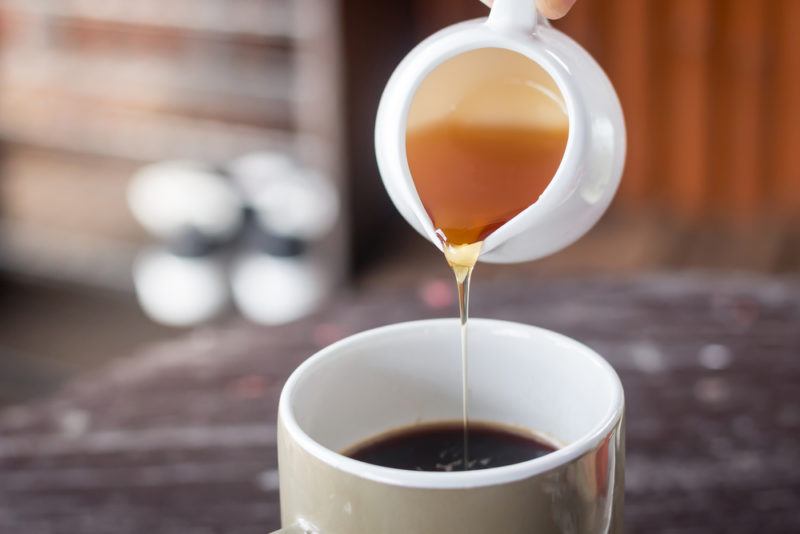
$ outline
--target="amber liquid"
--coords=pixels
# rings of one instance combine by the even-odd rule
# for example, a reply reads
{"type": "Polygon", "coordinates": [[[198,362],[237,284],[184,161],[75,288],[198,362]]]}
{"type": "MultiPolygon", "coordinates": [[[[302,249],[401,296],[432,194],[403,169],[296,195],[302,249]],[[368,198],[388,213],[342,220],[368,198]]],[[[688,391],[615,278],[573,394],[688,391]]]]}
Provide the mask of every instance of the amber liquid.
{"type": "Polygon", "coordinates": [[[536,201],[552,179],[563,157],[567,134],[567,130],[540,130],[518,126],[467,124],[445,120],[407,132],[406,150],[409,167],[419,196],[434,225],[444,240],[451,244],[469,244],[484,240],[490,234],[536,201]]]}
{"type": "Polygon", "coordinates": [[[474,50],[455,57],[438,66],[420,85],[410,107],[406,133],[406,157],[417,193],[442,243],[445,256],[456,277],[460,317],[462,374],[463,468],[470,469],[469,445],[467,325],[471,274],[480,254],[483,242],[490,234],[537,201],[556,173],[565,151],[568,135],[568,121],[564,104],[555,82],[537,65],[520,54],[506,50],[489,48],[474,50]]]}

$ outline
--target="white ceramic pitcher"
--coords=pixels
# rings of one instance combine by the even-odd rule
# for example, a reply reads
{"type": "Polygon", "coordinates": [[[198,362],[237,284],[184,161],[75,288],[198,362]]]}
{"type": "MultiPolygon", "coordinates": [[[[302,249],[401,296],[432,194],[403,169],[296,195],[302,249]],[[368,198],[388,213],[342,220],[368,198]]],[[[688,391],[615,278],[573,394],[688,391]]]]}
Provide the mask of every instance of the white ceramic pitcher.
{"type": "Polygon", "coordinates": [[[539,65],[554,81],[562,94],[569,121],[569,132],[564,155],[557,172],[538,200],[495,231],[485,239],[480,260],[495,263],[521,262],[540,258],[568,246],[588,231],[606,210],[617,188],[623,168],[626,147],[623,115],[616,93],[602,69],[582,47],[566,35],[550,26],[547,20],[537,13],[533,0],[496,0],[488,18],[468,21],[445,28],[422,42],[400,63],[387,84],[378,109],[375,137],[377,159],[384,184],[394,204],[410,225],[441,249],[442,245],[415,189],[406,156],[405,139],[407,119],[412,100],[421,82],[440,64],[468,51],[484,48],[500,48],[520,53],[539,65]]]}

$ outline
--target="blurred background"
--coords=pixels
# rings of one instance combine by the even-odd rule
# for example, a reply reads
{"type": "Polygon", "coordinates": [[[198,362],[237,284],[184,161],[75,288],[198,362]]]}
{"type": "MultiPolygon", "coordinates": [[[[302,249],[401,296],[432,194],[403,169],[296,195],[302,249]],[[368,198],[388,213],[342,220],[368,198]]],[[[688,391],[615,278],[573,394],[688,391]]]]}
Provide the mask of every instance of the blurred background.
{"type": "MultiPolygon", "coordinates": [[[[378,176],[372,145],[373,121],[380,92],[394,66],[416,42],[447,24],[486,14],[479,1],[429,0],[380,3],[363,1],[187,0],[160,2],[3,0],[0,4],[0,350],[0,403],[37,393],[77,369],[123,354],[140,342],[174,335],[157,321],[186,326],[234,314],[228,293],[231,262],[249,250],[270,255],[287,247],[284,239],[217,236],[213,233],[252,234],[241,221],[251,216],[259,187],[238,182],[237,201],[221,200],[222,230],[199,229],[191,209],[214,213],[215,186],[230,188],[231,167],[248,154],[255,173],[274,173],[296,182],[297,171],[273,170],[275,156],[286,156],[333,187],[308,187],[296,210],[304,210],[303,197],[333,196],[342,208],[316,232],[319,238],[287,254],[322,267],[319,300],[336,289],[412,277],[442,266],[439,257],[405,225],[390,204],[378,176]],[[151,321],[138,303],[133,268],[143,247],[156,244],[156,252],[184,257],[209,270],[210,302],[186,301],[186,311],[159,311],[160,302],[149,302],[151,321]],[[138,203],[162,201],[164,212],[186,212],[185,220],[161,221],[157,206],[136,219],[126,197],[135,173],[148,164],[177,160],[198,162],[225,183],[205,183],[203,174],[175,187],[174,198],[156,187],[138,203]],[[192,197],[208,187],[209,206],[192,197]]],[[[793,0],[580,1],[568,17],[554,24],[586,47],[606,70],[620,94],[628,126],[629,149],[625,174],[615,203],[597,228],[574,246],[546,260],[518,268],[538,275],[698,268],[796,273],[800,268],[800,78],[799,3],[793,0]]],[[[290,320],[303,311],[282,313],[278,301],[271,322],[290,320]]],[[[170,276],[153,265],[142,284],[170,276]]]]}
{"type": "MultiPolygon", "coordinates": [[[[379,180],[371,139],[379,94],[395,65],[418,41],[449,23],[487,14],[478,0],[170,0],[0,0],[0,409],[44,399],[71,380],[158,342],[192,335],[193,327],[258,323],[258,336],[273,336],[272,326],[291,322],[342,301],[397,287],[420,288],[425,301],[452,303],[445,263],[395,212],[379,180]]],[[[589,235],[565,251],[535,264],[503,268],[480,267],[485,277],[533,282],[567,276],[633,277],[640,273],[710,272],[713,278],[740,271],[771,279],[793,279],[800,271],[800,5],[796,0],[581,0],[567,17],[554,23],[594,54],[618,90],[627,119],[629,150],[621,188],[608,214],[589,235]]],[[[324,339],[330,333],[313,321],[306,324],[324,339]]]]}

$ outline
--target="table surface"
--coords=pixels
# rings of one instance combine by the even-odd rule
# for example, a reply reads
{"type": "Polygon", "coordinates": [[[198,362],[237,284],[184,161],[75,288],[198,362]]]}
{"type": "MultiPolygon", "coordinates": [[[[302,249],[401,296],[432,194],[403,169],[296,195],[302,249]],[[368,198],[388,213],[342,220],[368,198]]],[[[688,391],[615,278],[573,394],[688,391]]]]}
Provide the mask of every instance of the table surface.
{"type": "MultiPolygon", "coordinates": [[[[238,322],[200,329],[188,336],[147,348],[69,384],[52,398],[0,411],[0,533],[47,534],[126,533],[263,534],[279,524],[274,421],[279,390],[289,371],[318,348],[351,333],[391,322],[452,315],[452,291],[446,281],[431,279],[416,285],[392,284],[342,296],[315,317],[284,327],[258,327],[238,322]]],[[[626,278],[479,279],[474,287],[473,314],[540,325],[573,336],[603,353],[620,374],[626,391],[628,416],[627,435],[626,523],[628,532],[735,533],[800,531],[800,280],[694,273],[679,275],[639,275],[626,278]]]]}

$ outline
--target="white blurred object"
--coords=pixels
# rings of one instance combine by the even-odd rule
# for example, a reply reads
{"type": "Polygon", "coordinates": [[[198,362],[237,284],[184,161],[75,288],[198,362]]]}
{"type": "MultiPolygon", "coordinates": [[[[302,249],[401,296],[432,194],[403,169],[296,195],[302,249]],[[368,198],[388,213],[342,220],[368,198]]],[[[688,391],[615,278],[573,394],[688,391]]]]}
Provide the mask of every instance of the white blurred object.
{"type": "Polygon", "coordinates": [[[128,192],[128,200],[130,208],[138,222],[153,235],[162,239],[171,239],[190,228],[213,240],[220,241],[228,239],[237,233],[242,223],[242,201],[234,186],[226,179],[202,164],[188,161],[169,161],[145,166],[134,174],[128,192]]]}
{"type": "Polygon", "coordinates": [[[136,291],[139,302],[147,315],[157,322],[172,326],[189,326],[209,320],[223,310],[229,298],[226,274],[221,263],[208,256],[202,257],[179,256],[159,247],[143,251],[136,260],[133,272],[136,291]]]}
{"type": "Polygon", "coordinates": [[[339,211],[338,194],[328,178],[313,170],[300,167],[286,155],[272,152],[254,152],[237,159],[227,167],[232,177],[242,190],[244,196],[255,213],[260,226],[273,235],[308,240],[318,239],[326,234],[334,227],[339,211]]]}
{"type": "Polygon", "coordinates": [[[241,313],[254,322],[273,325],[287,323],[301,318],[315,311],[323,301],[328,291],[328,276],[326,270],[310,257],[305,255],[281,257],[255,252],[249,252],[239,257],[233,264],[230,272],[233,297],[241,313]]]}
{"type": "Polygon", "coordinates": [[[254,322],[273,325],[287,323],[306,316],[318,308],[330,290],[330,275],[308,251],[310,243],[328,234],[334,226],[339,212],[338,194],[328,179],[315,171],[303,168],[285,154],[264,151],[247,154],[232,162],[227,168],[232,180],[239,188],[247,206],[253,211],[255,224],[247,230],[245,241],[247,248],[233,263],[230,270],[231,287],[234,300],[241,313],[254,322]]]}
{"type": "Polygon", "coordinates": [[[299,166],[285,154],[273,152],[255,152],[239,158],[226,167],[226,176],[197,163],[176,161],[150,165],[135,173],[129,191],[129,203],[136,218],[147,230],[165,242],[164,249],[152,249],[141,254],[134,268],[135,285],[141,306],[149,316],[160,323],[177,326],[188,326],[211,319],[223,309],[232,295],[241,313],[255,322],[266,324],[282,324],[302,318],[315,310],[322,302],[330,289],[330,274],[309,252],[309,242],[320,239],[334,228],[339,212],[338,195],[332,183],[323,175],[299,166]],[[219,253],[235,245],[241,252],[228,268],[218,259],[219,253]],[[254,216],[244,217],[248,207],[254,216]]]}
{"type": "Polygon", "coordinates": [[[288,155],[278,152],[261,151],[247,154],[239,157],[228,164],[227,169],[239,186],[249,195],[256,193],[264,182],[293,172],[296,166],[294,162],[288,155]]]}

